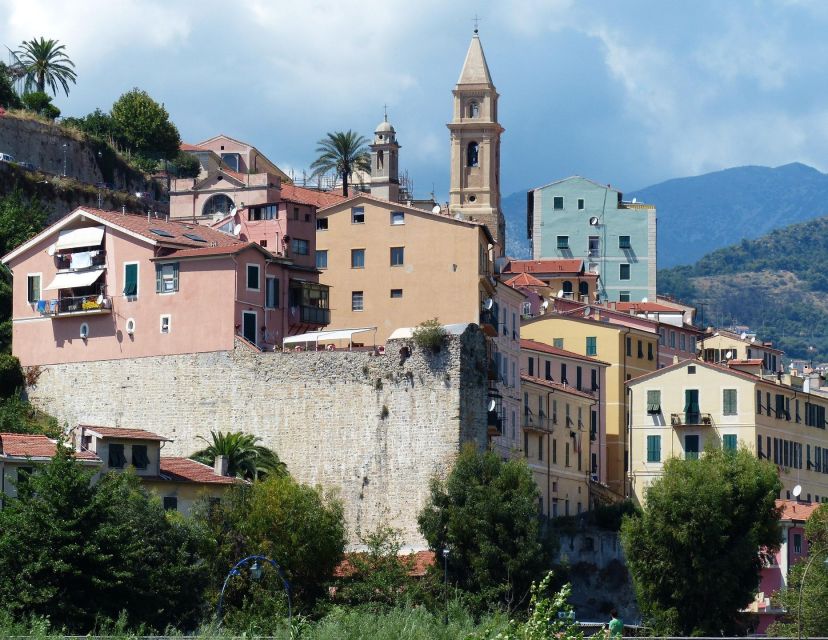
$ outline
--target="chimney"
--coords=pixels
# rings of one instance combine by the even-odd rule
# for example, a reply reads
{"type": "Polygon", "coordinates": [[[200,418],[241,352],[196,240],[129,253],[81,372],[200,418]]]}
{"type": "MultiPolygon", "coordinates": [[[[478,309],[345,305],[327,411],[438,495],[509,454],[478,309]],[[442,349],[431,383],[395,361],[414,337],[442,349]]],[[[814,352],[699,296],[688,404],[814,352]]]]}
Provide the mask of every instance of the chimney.
{"type": "Polygon", "coordinates": [[[215,457],[214,464],[214,474],[221,476],[227,476],[228,474],[229,460],[228,456],[220,455],[215,457]]]}

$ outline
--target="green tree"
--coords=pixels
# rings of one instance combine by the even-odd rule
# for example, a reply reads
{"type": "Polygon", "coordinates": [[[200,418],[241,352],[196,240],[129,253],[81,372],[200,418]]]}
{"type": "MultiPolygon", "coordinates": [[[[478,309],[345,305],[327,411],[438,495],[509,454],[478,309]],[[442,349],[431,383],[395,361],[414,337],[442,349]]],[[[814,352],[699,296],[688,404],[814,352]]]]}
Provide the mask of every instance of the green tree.
{"type": "Polygon", "coordinates": [[[434,478],[431,483],[430,499],[418,519],[420,529],[432,550],[441,558],[443,549],[449,548],[448,571],[450,580],[464,590],[476,595],[477,606],[483,607],[500,603],[511,609],[527,606],[531,583],[545,573],[550,563],[550,544],[542,532],[538,511],[539,493],[529,468],[523,460],[504,461],[492,451],[480,452],[470,445],[463,449],[446,481],[434,478]]]}
{"type": "Polygon", "coordinates": [[[808,557],[803,558],[791,568],[788,578],[787,587],[773,596],[774,604],[787,612],[781,620],[772,624],[768,631],[768,635],[779,636],[797,636],[801,627],[803,637],[828,637],[828,568],[825,563],[828,558],[828,504],[823,504],[812,513],[805,526],[805,532],[808,543],[808,557]],[[805,570],[809,562],[808,574],[804,576],[805,570]],[[802,592],[800,615],[800,588],[802,592]]]}
{"type": "Polygon", "coordinates": [[[318,156],[311,165],[313,171],[311,176],[315,177],[333,171],[342,181],[342,192],[343,196],[348,196],[348,181],[351,174],[356,170],[370,171],[370,156],[367,146],[367,139],[353,131],[328,133],[326,138],[319,140],[316,152],[318,156]]]}
{"type": "Polygon", "coordinates": [[[287,468],[275,452],[259,444],[262,439],[255,435],[238,432],[230,432],[226,433],[211,431],[210,440],[198,435],[197,437],[209,445],[192,455],[193,459],[208,465],[212,466],[218,456],[225,456],[228,460],[228,475],[249,480],[262,479],[268,475],[283,476],[288,475],[287,468]]]}
{"type": "Polygon", "coordinates": [[[142,158],[172,160],[177,156],[181,142],[178,130],[170,120],[169,115],[163,104],[156,103],[146,91],[136,88],[123,94],[112,106],[111,115],[113,130],[117,142],[142,158]]]}
{"type": "Polygon", "coordinates": [[[771,552],[779,548],[778,510],[774,503],[782,487],[775,466],[766,460],[757,460],[746,448],[735,452],[709,449],[697,460],[671,459],[665,463],[663,476],[655,481],[647,491],[645,508],[640,516],[625,517],[621,530],[622,544],[636,589],[639,605],[649,624],[658,634],[679,635],[727,635],[742,631],[739,612],[752,601],[762,565],[761,548],[771,552]]]}
{"type": "MultiPolygon", "coordinates": [[[[229,570],[240,559],[257,553],[278,561],[291,585],[294,598],[294,610],[309,610],[318,598],[323,595],[343,554],[346,538],[342,503],[331,494],[299,483],[289,477],[272,476],[263,481],[231,489],[220,505],[203,505],[198,517],[217,546],[211,551],[212,563],[213,591],[216,596],[229,570]]],[[[277,623],[274,614],[285,611],[285,601],[281,582],[276,572],[266,565],[262,581],[255,584],[246,574],[230,579],[224,601],[226,622],[230,627],[248,629],[253,627],[260,632],[271,632],[277,623]]]]}
{"type": "Polygon", "coordinates": [[[63,118],[62,124],[73,127],[103,141],[108,142],[113,141],[115,130],[111,115],[105,112],[99,108],[83,117],[77,118],[63,118]]]}
{"type": "Polygon", "coordinates": [[[47,219],[48,213],[39,200],[27,200],[19,188],[4,196],[0,196],[0,255],[4,255],[43,230],[47,219]]]}
{"type": "Polygon", "coordinates": [[[75,65],[67,55],[65,45],[58,44],[58,40],[42,38],[22,42],[20,50],[14,52],[24,66],[26,74],[25,87],[26,94],[34,88],[37,92],[45,92],[48,85],[53,95],[57,94],[58,86],[63,89],[67,97],[69,92],[69,82],[76,84],[75,65]]]}
{"type": "Polygon", "coordinates": [[[41,116],[53,120],[60,116],[61,111],[52,102],[51,96],[44,92],[37,91],[33,92],[25,93],[22,98],[22,102],[26,109],[41,116]]]}
{"type": "Polygon", "coordinates": [[[8,66],[0,61],[0,107],[7,108],[21,108],[22,104],[13,84],[13,80],[8,66]]]}
{"type": "Polygon", "coordinates": [[[171,624],[183,628],[194,625],[201,603],[206,566],[194,552],[203,544],[195,530],[182,521],[169,520],[157,499],[149,499],[133,474],[111,474],[92,486],[92,473],[76,461],[71,450],[60,443],[53,461],[38,467],[25,483],[17,484],[18,498],[6,498],[0,514],[0,607],[14,618],[47,617],[55,627],[85,634],[106,620],[114,621],[124,610],[132,627],[141,624],[160,630],[171,624]]]}
{"type": "Polygon", "coordinates": [[[179,178],[194,178],[199,175],[201,168],[200,162],[194,155],[184,152],[179,152],[173,162],[172,172],[179,178]]]}
{"type": "Polygon", "coordinates": [[[0,356],[0,399],[5,399],[15,395],[25,386],[25,381],[23,372],[18,358],[10,354],[2,353],[0,356]]]}

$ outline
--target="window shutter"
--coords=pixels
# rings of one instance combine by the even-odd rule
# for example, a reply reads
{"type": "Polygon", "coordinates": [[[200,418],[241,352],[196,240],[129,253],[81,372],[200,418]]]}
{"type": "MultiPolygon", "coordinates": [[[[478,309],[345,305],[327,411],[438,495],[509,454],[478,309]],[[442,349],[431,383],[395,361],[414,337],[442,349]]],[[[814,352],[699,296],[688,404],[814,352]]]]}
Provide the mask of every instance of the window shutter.
{"type": "Polygon", "coordinates": [[[156,292],[161,294],[162,290],[162,265],[156,263],[155,267],[156,273],[156,292]]]}
{"type": "Polygon", "coordinates": [[[179,291],[179,263],[175,262],[177,263],[173,263],[173,287],[175,291],[179,291]]]}
{"type": "Polygon", "coordinates": [[[137,276],[138,266],[135,264],[125,265],[125,280],[123,294],[126,296],[135,296],[137,293],[137,276]]]}

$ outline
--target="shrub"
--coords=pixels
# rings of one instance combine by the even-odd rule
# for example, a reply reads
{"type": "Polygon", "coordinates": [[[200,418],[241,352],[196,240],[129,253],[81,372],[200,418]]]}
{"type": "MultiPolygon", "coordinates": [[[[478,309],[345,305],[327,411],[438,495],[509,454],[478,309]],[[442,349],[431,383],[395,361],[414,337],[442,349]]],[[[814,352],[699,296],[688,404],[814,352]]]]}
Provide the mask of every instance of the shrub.
{"type": "Polygon", "coordinates": [[[15,394],[20,389],[24,387],[25,379],[20,363],[17,357],[9,354],[0,354],[0,398],[8,398],[15,394]]]}
{"type": "Polygon", "coordinates": [[[414,330],[412,336],[415,344],[422,349],[430,349],[435,352],[439,352],[447,335],[444,328],[437,318],[422,322],[414,330]]]}

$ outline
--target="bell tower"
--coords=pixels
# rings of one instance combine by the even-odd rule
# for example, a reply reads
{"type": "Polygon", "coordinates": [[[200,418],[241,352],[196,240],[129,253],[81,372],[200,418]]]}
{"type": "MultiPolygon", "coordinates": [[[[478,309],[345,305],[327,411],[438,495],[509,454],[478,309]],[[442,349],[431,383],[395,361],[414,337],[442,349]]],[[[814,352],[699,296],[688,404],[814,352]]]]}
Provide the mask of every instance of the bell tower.
{"type": "Polygon", "coordinates": [[[384,119],[376,128],[373,142],[370,146],[371,154],[371,180],[370,187],[372,196],[395,202],[399,201],[399,192],[398,161],[400,145],[396,142],[396,132],[388,120],[386,111],[384,119]]]}
{"type": "Polygon", "coordinates": [[[492,81],[476,27],[459,78],[453,92],[454,100],[453,119],[448,125],[451,141],[451,161],[449,203],[450,212],[485,223],[494,237],[502,252],[505,248],[505,221],[501,209],[500,184],[500,140],[503,129],[497,121],[497,105],[499,96],[492,81]]]}

